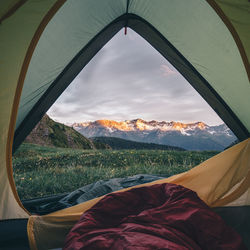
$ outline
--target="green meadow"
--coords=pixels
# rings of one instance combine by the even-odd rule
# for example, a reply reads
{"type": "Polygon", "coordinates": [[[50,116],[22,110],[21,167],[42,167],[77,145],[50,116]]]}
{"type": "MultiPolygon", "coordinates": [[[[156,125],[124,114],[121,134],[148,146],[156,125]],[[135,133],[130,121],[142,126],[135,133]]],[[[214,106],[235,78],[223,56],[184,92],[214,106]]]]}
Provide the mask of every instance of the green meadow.
{"type": "Polygon", "coordinates": [[[152,174],[167,177],[186,171],[218,153],[214,151],[205,151],[201,152],[187,151],[147,150],[86,150],[63,148],[48,147],[25,143],[23,143],[13,156],[13,165],[14,177],[19,195],[21,199],[26,199],[70,192],[82,186],[101,180],[107,180],[111,178],[131,176],[137,174],[152,174]]]}

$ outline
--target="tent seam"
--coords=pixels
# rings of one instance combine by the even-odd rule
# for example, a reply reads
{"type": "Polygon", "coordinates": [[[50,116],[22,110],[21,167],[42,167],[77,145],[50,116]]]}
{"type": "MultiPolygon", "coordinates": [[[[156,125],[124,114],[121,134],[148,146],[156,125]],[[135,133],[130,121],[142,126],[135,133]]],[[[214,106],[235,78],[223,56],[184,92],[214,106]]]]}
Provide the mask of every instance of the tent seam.
{"type": "Polygon", "coordinates": [[[28,1],[26,0],[20,0],[13,6],[11,6],[13,7],[9,9],[0,19],[0,24],[6,19],[13,15],[23,4],[26,4],[24,3],[28,1]]]}
{"type": "Polygon", "coordinates": [[[213,0],[207,0],[208,3],[214,10],[221,19],[225,25],[228,29],[232,36],[239,50],[243,63],[245,67],[246,72],[248,77],[249,82],[250,80],[250,67],[247,55],[245,51],[245,49],[237,32],[233,25],[229,19],[225,14],[218,4],[213,0]]]}
{"type": "Polygon", "coordinates": [[[30,249],[35,250],[37,250],[37,247],[35,239],[33,227],[34,227],[34,222],[35,216],[31,216],[28,220],[27,227],[27,232],[28,238],[30,249]]]}
{"type": "Polygon", "coordinates": [[[245,193],[250,186],[250,171],[248,171],[248,173],[244,180],[237,189],[227,196],[221,199],[216,201],[209,206],[214,207],[224,206],[231,202],[232,202],[245,193]]]}

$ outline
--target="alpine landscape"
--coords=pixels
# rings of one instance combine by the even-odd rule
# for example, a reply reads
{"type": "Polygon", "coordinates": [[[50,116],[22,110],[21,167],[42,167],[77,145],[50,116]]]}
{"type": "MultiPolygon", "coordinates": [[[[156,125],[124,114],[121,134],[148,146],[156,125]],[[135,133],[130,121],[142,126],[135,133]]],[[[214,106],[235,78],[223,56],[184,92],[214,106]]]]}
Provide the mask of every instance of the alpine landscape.
{"type": "Polygon", "coordinates": [[[124,177],[139,174],[147,174],[167,177],[188,170],[221,151],[235,140],[235,136],[224,124],[217,126],[210,126],[200,122],[186,124],[178,122],[154,121],[146,121],[138,119],[124,121],[100,120],[91,122],[73,123],[69,126],[54,121],[46,114],[15,153],[13,159],[14,176],[21,199],[26,199],[68,192],[72,191],[82,186],[101,180],[107,180],[111,178],[124,177]]]}

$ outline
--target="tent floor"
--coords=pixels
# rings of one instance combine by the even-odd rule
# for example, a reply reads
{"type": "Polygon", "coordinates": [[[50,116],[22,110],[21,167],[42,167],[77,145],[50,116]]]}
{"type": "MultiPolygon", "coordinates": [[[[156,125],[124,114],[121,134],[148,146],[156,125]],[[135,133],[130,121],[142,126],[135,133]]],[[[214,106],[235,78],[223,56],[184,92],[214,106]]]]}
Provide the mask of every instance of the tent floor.
{"type": "Polygon", "coordinates": [[[241,236],[243,238],[243,242],[244,242],[248,249],[250,249],[250,206],[240,206],[238,207],[223,207],[213,208],[214,211],[222,217],[227,224],[228,225],[235,229],[241,236]]]}
{"type": "Polygon", "coordinates": [[[3,250],[25,250],[29,249],[29,246],[27,232],[27,225],[28,219],[12,219],[8,220],[0,220],[0,249],[3,250]]]}

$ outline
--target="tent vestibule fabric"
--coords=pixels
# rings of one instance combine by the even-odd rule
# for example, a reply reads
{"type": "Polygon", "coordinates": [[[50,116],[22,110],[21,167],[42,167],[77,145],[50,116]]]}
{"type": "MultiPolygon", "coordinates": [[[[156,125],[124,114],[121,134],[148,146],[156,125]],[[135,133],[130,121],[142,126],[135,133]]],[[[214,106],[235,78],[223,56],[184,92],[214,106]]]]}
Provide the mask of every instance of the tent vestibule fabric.
{"type": "MultiPolygon", "coordinates": [[[[82,69],[105,44],[124,26],[132,28],[160,52],[190,83],[210,105],[232,130],[242,143],[209,161],[209,167],[206,166],[207,162],[186,173],[172,177],[166,181],[183,185],[197,192],[201,199],[211,206],[222,206],[230,203],[236,205],[249,204],[249,146],[250,126],[249,101],[250,93],[250,69],[249,65],[250,49],[250,2],[246,0],[195,0],[183,1],[161,0],[157,1],[145,0],[6,0],[0,2],[0,107],[0,220],[23,218],[28,218],[29,214],[22,205],[17,193],[12,172],[12,149],[16,149],[59,96],[82,69]]],[[[65,231],[65,223],[69,227],[79,216],[79,212],[94,204],[96,199],[81,205],[44,217],[30,217],[29,224],[31,241],[33,245],[43,244],[43,228],[57,240],[65,231]],[[36,225],[41,232],[37,235],[36,225]]]]}

